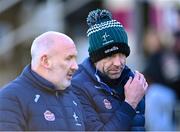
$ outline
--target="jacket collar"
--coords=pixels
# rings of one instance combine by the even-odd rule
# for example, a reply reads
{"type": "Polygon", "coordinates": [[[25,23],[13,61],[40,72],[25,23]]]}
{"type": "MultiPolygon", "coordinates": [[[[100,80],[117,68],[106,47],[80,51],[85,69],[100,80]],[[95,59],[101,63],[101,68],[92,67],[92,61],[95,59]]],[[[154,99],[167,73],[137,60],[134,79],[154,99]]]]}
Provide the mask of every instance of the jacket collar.
{"type": "Polygon", "coordinates": [[[55,85],[54,85],[50,82],[44,78],[39,75],[35,72],[31,70],[31,66],[30,64],[26,66],[20,76],[21,77],[25,79],[31,83],[33,85],[41,89],[45,89],[49,91],[57,91],[55,85]]]}
{"type": "Polygon", "coordinates": [[[91,78],[95,81],[97,81],[97,78],[95,77],[96,69],[94,65],[91,61],[89,57],[87,58],[86,58],[80,66],[82,66],[82,68],[86,71],[87,75],[88,73],[90,77],[91,75],[91,78]]]}

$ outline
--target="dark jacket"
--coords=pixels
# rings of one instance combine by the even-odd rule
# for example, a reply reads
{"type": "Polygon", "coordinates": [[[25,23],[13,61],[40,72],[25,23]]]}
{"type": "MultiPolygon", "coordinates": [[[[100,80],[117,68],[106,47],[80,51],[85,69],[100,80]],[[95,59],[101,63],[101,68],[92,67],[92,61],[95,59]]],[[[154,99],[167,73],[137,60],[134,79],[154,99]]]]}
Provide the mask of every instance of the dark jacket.
{"type": "Polygon", "coordinates": [[[85,111],[87,121],[86,122],[87,126],[86,130],[99,130],[103,131],[105,130],[109,131],[130,130],[144,130],[145,118],[144,119],[145,102],[143,98],[135,111],[128,103],[127,104],[124,100],[124,93],[123,86],[131,74],[132,73],[130,69],[126,66],[123,71],[120,77],[120,84],[118,84],[119,88],[115,88],[115,89],[109,86],[103,82],[98,81],[98,76],[97,78],[95,74],[96,72],[95,67],[94,67],[89,59],[87,59],[79,66],[79,70],[76,73],[72,81],[72,87],[73,91],[77,94],[85,111]]]}
{"type": "Polygon", "coordinates": [[[41,77],[30,69],[30,66],[27,66],[19,77],[18,77],[3,88],[1,89],[0,94],[0,130],[23,130],[21,131],[29,130],[33,131],[34,130],[39,130],[37,131],[43,130],[50,131],[61,130],[65,131],[66,130],[70,131],[74,130],[81,131],[85,129],[84,127],[82,111],[80,103],[76,97],[68,88],[63,91],[59,91],[55,90],[55,86],[53,84],[41,77]]]}

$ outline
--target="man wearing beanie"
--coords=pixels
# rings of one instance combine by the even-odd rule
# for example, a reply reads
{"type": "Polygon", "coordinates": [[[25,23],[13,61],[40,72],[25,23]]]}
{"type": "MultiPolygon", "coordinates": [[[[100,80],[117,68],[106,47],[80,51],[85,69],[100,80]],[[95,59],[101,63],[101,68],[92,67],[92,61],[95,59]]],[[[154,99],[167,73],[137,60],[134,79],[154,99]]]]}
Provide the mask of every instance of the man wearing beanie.
{"type": "Polygon", "coordinates": [[[86,130],[91,131],[103,131],[138,130],[145,130],[144,126],[145,122],[144,111],[145,113],[145,105],[144,96],[147,89],[148,85],[143,75],[136,71],[134,74],[126,65],[126,59],[130,53],[130,49],[128,45],[128,39],[127,34],[122,25],[117,21],[112,19],[110,11],[98,9],[90,12],[87,18],[87,22],[89,27],[87,34],[89,41],[89,57],[85,59],[83,63],[79,65],[79,69],[74,76],[72,82],[72,88],[75,94],[77,94],[83,106],[84,110],[86,114],[86,130]]]}

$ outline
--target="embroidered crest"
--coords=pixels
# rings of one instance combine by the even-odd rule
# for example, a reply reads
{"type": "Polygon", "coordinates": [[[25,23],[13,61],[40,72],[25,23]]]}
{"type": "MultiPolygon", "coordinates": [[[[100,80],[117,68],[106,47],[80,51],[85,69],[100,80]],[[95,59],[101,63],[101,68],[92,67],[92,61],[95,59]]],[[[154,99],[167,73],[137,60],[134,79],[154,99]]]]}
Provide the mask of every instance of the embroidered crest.
{"type": "Polygon", "coordinates": [[[104,99],[103,102],[105,106],[105,108],[110,109],[112,109],[112,106],[110,101],[106,99],[104,99]]]}
{"type": "Polygon", "coordinates": [[[44,113],[44,118],[48,121],[54,121],[55,120],[55,116],[54,113],[50,112],[52,111],[46,110],[44,113]]]}
{"type": "Polygon", "coordinates": [[[107,38],[111,36],[107,34],[106,35],[106,31],[105,33],[102,37],[103,41],[107,41],[107,38]]]}
{"type": "Polygon", "coordinates": [[[110,35],[105,32],[103,36],[102,34],[103,45],[109,44],[110,43],[114,41],[115,40],[112,40],[110,35]]]}

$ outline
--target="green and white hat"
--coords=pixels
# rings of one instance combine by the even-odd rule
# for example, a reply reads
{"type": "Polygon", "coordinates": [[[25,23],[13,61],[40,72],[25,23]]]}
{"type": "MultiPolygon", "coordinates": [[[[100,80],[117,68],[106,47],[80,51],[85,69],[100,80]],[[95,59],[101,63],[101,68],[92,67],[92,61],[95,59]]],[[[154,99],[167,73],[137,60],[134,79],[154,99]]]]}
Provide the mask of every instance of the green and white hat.
{"type": "Polygon", "coordinates": [[[89,41],[89,48],[88,50],[90,58],[93,61],[91,62],[96,62],[104,58],[113,55],[111,54],[121,53],[126,54],[124,55],[129,56],[130,52],[130,49],[128,45],[128,37],[126,32],[124,28],[121,23],[117,21],[112,19],[112,16],[110,12],[106,10],[102,10],[98,9],[97,10],[91,11],[88,16],[87,19],[87,23],[89,26],[89,30],[88,28],[87,34],[89,41]]]}

